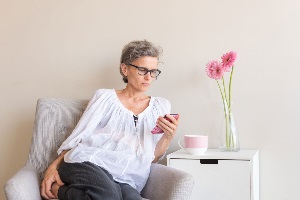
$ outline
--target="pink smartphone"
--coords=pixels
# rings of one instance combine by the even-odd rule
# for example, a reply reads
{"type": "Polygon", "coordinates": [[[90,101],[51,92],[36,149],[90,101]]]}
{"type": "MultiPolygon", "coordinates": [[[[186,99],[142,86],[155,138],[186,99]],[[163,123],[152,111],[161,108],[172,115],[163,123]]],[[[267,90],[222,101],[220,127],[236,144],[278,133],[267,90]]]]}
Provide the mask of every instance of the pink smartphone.
{"type": "MultiPolygon", "coordinates": [[[[163,130],[159,127],[157,125],[152,129],[151,133],[154,134],[159,134],[163,133],[163,130]]],[[[171,115],[177,120],[179,116],[178,114],[169,114],[171,115]]],[[[164,115],[164,119],[166,119],[171,122],[171,120],[165,116],[164,115]]]]}

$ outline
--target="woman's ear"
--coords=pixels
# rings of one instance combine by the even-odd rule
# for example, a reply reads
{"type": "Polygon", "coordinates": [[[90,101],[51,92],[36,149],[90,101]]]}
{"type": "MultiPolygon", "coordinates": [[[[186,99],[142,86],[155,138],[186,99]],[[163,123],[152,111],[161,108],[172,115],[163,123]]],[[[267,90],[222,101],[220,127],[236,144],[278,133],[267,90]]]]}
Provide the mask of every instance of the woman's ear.
{"type": "Polygon", "coordinates": [[[124,76],[127,77],[127,66],[123,63],[121,63],[121,69],[124,76]]]}

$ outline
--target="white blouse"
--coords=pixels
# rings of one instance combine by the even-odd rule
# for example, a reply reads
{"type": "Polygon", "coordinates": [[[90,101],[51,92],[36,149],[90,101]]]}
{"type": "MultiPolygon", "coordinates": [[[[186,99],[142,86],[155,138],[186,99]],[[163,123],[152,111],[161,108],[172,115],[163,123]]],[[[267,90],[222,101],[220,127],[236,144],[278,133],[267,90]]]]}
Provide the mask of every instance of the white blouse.
{"type": "Polygon", "coordinates": [[[156,145],[163,134],[152,134],[151,131],[155,126],[158,117],[170,113],[171,106],[168,100],[160,97],[151,97],[148,107],[142,113],[138,114],[138,119],[135,126],[134,117],[134,113],[126,108],[119,99],[114,89],[98,89],[90,101],[80,120],[70,136],[64,141],[58,150],[58,155],[64,150],[72,149],[64,156],[64,162],[72,163],[89,161],[107,170],[113,177],[115,181],[129,184],[140,192],[146,183],[150,172],[150,165],[155,157],[154,153],[156,145]]]}

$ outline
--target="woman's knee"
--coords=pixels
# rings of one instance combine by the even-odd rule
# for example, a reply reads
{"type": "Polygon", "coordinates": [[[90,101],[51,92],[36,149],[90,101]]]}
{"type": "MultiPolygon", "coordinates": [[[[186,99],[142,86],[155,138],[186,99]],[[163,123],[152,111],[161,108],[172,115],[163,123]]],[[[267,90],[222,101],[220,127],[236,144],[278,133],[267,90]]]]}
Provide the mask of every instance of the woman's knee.
{"type": "Polygon", "coordinates": [[[119,183],[121,189],[123,200],[141,200],[142,198],[139,192],[134,188],[128,184],[124,183],[119,183]]]}

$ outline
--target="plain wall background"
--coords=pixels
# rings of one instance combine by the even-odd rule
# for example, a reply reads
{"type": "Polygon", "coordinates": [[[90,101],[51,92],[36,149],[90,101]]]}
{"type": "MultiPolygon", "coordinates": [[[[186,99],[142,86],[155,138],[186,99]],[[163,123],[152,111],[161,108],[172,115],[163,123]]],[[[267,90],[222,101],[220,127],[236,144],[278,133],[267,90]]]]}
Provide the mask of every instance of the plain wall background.
{"type": "MultiPolygon", "coordinates": [[[[296,0],[261,0],[243,1],[235,0],[219,1],[189,0],[191,1],[161,0],[144,1],[138,0],[117,1],[91,0],[43,0],[0,0],[0,90],[1,94],[0,113],[0,154],[1,158],[0,171],[0,182],[1,186],[24,165],[28,155],[32,132],[36,102],[38,98],[52,97],[71,98],[90,98],[98,88],[113,88],[120,89],[124,87],[118,71],[121,48],[130,41],[137,39],[146,39],[164,48],[162,74],[148,93],[154,96],[163,96],[171,100],[173,112],[181,114],[181,122],[176,136],[167,153],[178,150],[177,140],[185,134],[209,134],[209,148],[218,148],[217,117],[221,111],[221,99],[216,82],[208,78],[205,72],[206,63],[211,60],[220,58],[223,53],[233,50],[239,54],[233,79],[233,96],[235,116],[242,149],[260,149],[260,198],[266,200],[299,199],[298,191],[300,162],[299,158],[300,122],[300,88],[299,79],[300,67],[299,54],[300,16],[299,12],[300,2],[296,0]]],[[[0,199],[5,199],[3,190],[0,189],[0,199]]]]}

